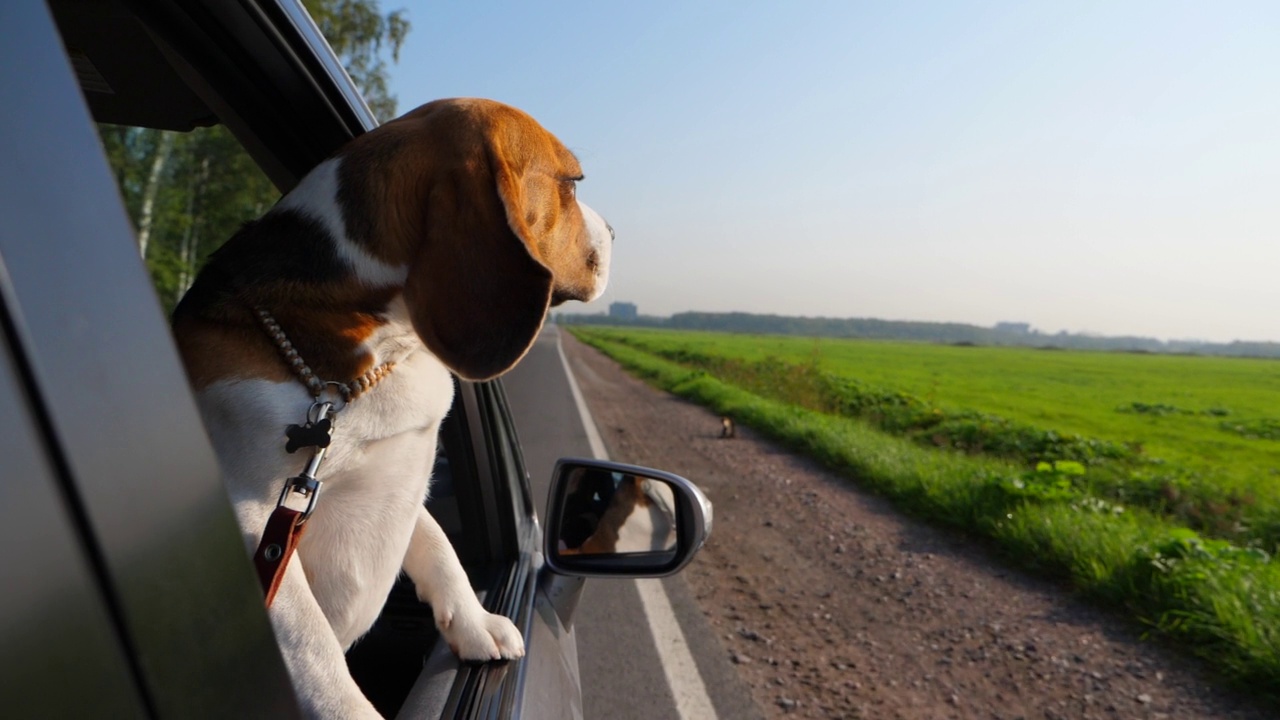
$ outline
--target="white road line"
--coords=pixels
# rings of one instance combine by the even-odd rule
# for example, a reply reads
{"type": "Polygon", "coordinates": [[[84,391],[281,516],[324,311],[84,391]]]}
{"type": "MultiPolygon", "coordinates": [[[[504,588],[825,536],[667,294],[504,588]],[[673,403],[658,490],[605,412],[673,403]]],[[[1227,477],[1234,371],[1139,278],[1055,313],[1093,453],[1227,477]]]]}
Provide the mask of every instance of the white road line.
{"type": "MultiPolygon", "coordinates": [[[[660,579],[637,579],[635,581],[667,682],[675,700],[677,711],[681,720],[717,720],[717,715],[704,683],[676,617],[665,589],[660,579]]],[[[597,428],[589,412],[561,344],[559,332],[557,327],[556,344],[572,393],[586,431],[593,455],[598,459],[607,460],[608,456],[597,428]]]]}
{"type": "Polygon", "coordinates": [[[574,400],[583,422],[593,456],[598,459],[608,460],[608,455],[597,427],[590,414],[562,347],[560,332],[557,327],[556,332],[556,345],[570,388],[574,400]]]}
{"type": "Polygon", "coordinates": [[[717,715],[704,683],[674,613],[670,600],[660,579],[637,579],[635,581],[663,667],[666,678],[674,696],[679,717],[686,720],[715,720],[717,715]]]}

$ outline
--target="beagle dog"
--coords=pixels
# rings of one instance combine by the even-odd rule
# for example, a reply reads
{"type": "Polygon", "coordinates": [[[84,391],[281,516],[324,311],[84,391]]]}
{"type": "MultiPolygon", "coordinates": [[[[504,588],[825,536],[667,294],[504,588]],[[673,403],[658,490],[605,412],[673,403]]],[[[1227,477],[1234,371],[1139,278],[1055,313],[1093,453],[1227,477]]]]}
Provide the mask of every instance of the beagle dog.
{"type": "Polygon", "coordinates": [[[404,569],[421,599],[431,605],[439,631],[460,658],[477,662],[522,657],[523,639],[511,621],[483,610],[446,535],[424,507],[440,424],[453,400],[451,373],[473,381],[495,377],[513,366],[531,346],[552,304],[597,298],[606,286],[613,230],[575,195],[583,171],[573,153],[528,115],[509,106],[480,98],[431,102],[350,142],[309,174],[261,218],[246,225],[214,254],[174,313],[173,330],[247,545],[257,547],[287,479],[298,476],[315,452],[286,453],[285,427],[318,420],[315,408],[327,400],[333,409],[331,437],[317,475],[324,487],[291,561],[285,565],[268,612],[303,709],[312,717],[353,718],[379,717],[347,672],[344,653],[374,623],[399,572],[404,569]]]}

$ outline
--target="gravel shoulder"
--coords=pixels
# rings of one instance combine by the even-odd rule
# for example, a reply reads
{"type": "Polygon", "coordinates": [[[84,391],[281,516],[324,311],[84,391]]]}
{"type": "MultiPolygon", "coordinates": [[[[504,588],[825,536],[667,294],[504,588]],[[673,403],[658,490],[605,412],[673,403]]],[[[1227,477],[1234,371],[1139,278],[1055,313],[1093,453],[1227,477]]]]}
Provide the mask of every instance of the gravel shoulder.
{"type": "Polygon", "coordinates": [[[1202,665],[1142,639],[1137,628],[1075,599],[1064,589],[1002,566],[981,544],[930,528],[897,512],[886,501],[739,426],[736,438],[722,439],[720,418],[697,406],[644,385],[597,352],[561,332],[564,350],[612,459],[663,468],[695,480],[715,504],[715,526],[708,544],[684,573],[722,647],[767,718],[1028,718],[1087,718],[1275,718],[1280,713],[1210,686],[1202,665]]]}

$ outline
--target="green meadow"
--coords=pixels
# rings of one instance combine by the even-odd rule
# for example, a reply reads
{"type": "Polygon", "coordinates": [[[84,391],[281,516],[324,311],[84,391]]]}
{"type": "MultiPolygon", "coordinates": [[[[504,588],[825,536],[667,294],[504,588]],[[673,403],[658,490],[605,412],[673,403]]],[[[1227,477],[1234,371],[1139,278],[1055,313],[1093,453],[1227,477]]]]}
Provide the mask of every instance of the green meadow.
{"type": "Polygon", "coordinates": [[[1280,361],[987,347],[573,326],[569,330],[651,383],[706,405],[821,461],[920,517],[989,539],[1015,563],[1068,581],[1087,597],[1122,609],[1140,622],[1212,660],[1225,678],[1265,693],[1280,694],[1280,564],[1272,559],[1280,547],[1280,361]]]}
{"type": "Polygon", "coordinates": [[[751,364],[773,359],[797,368],[813,368],[874,388],[906,394],[946,413],[977,412],[1052,431],[1113,442],[1130,449],[1150,474],[1166,473],[1171,484],[1194,482],[1211,488],[1227,502],[1280,505],[1280,360],[935,345],[920,343],[804,338],[630,329],[593,329],[601,338],[624,340],[631,346],[669,358],[683,358],[707,368],[709,359],[751,364]]]}

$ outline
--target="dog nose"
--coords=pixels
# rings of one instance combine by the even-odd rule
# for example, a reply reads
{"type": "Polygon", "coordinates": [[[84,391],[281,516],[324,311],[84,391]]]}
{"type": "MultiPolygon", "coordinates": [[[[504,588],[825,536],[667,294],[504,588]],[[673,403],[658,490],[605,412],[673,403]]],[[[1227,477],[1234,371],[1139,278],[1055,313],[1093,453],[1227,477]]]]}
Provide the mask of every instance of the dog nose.
{"type": "Polygon", "coordinates": [[[616,240],[616,235],[614,230],[611,225],[606,222],[606,226],[610,234],[611,241],[616,240]]]}

